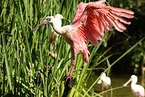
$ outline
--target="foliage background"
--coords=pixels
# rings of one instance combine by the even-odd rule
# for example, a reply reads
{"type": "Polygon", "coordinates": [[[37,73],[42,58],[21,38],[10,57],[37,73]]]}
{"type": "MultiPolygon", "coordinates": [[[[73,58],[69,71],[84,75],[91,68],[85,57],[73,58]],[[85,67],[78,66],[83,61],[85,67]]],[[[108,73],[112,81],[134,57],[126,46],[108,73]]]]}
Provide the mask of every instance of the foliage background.
{"type": "MultiPolygon", "coordinates": [[[[43,21],[46,16],[50,15],[54,15],[60,13],[65,17],[72,21],[75,15],[78,3],[82,2],[89,2],[94,0],[1,0],[0,3],[0,53],[0,95],[5,96],[11,95],[16,96],[42,96],[55,97],[53,96],[62,97],[64,90],[64,81],[61,80],[67,73],[69,69],[72,62],[71,57],[69,46],[60,36],[56,43],[52,45],[49,41],[49,35],[50,29],[49,25],[42,26],[36,31],[30,34],[30,30],[43,21]]],[[[82,58],[82,54],[79,53],[77,57],[77,62],[74,73],[73,72],[73,77],[76,78],[74,87],[72,89],[69,95],[70,97],[73,96],[77,97],[82,96],[100,96],[102,93],[96,93],[93,88],[99,78],[95,79],[93,84],[87,88],[87,82],[91,74],[95,67],[102,67],[106,69],[104,70],[109,72],[110,68],[113,74],[120,71],[120,73],[129,71],[129,73],[139,73],[141,65],[143,65],[145,61],[145,40],[138,41],[145,36],[144,31],[145,19],[144,21],[145,13],[145,2],[142,0],[124,0],[126,1],[118,0],[108,0],[107,3],[112,6],[133,10],[136,18],[131,20],[133,22],[124,33],[120,33],[115,31],[107,33],[104,35],[110,37],[104,37],[103,41],[100,41],[98,46],[94,47],[93,45],[88,43],[89,50],[91,54],[90,59],[91,63],[89,64],[83,63],[82,58]],[[129,53],[134,47],[135,49],[130,53],[129,53]],[[116,43],[123,42],[120,44],[116,43]],[[116,45],[113,47],[114,44],[118,44],[116,45]],[[123,58],[126,54],[127,56],[123,58]],[[123,59],[119,61],[122,57],[123,59]],[[128,41],[125,40],[128,39],[128,41]]],[[[63,20],[63,25],[69,24],[68,22],[63,20]]]]}
{"type": "MultiPolygon", "coordinates": [[[[120,0],[114,0],[115,3],[112,4],[117,7],[122,7],[127,9],[131,8],[130,9],[135,12],[134,16],[136,17],[130,21],[133,23],[127,27],[129,28],[124,32],[128,35],[124,35],[122,33],[116,33],[112,36],[108,42],[108,45],[112,45],[116,43],[117,41],[119,42],[124,41],[126,42],[124,42],[111,50],[111,53],[115,53],[117,51],[121,53],[125,51],[132,46],[135,42],[140,40],[141,38],[145,37],[145,18],[144,20],[145,14],[145,9],[144,4],[145,6],[145,1],[143,0],[128,0],[124,1],[120,0]],[[126,41],[124,40],[128,39],[128,41],[126,41]],[[124,37],[119,37],[122,36],[124,37]],[[129,36],[129,40],[128,38],[129,36]]],[[[140,75],[142,71],[141,68],[141,67],[145,65],[145,41],[142,41],[135,49],[124,58],[120,61],[119,60],[118,65],[114,65],[112,68],[112,73],[120,73],[135,74],[140,75]]]]}

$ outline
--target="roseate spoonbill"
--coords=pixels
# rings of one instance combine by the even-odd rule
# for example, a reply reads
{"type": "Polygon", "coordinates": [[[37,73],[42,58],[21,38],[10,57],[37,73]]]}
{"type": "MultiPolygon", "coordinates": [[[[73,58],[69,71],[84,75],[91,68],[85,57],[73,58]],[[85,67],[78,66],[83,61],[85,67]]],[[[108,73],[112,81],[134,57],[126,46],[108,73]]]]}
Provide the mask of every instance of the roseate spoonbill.
{"type": "Polygon", "coordinates": [[[127,29],[126,28],[122,23],[129,24],[131,24],[131,22],[126,20],[123,18],[121,17],[129,18],[133,18],[134,16],[133,17],[134,12],[129,10],[108,6],[105,5],[106,0],[101,0],[101,1],[86,3],[80,3],[77,7],[77,11],[75,17],[73,21],[70,25],[68,25],[61,27],[61,19],[65,19],[64,18],[63,16],[59,14],[58,17],[48,16],[45,19],[45,20],[36,27],[30,31],[34,31],[37,28],[44,24],[51,24],[55,32],[63,37],[70,46],[73,60],[72,66],[71,66],[67,75],[66,82],[69,77],[71,80],[73,70],[75,66],[76,62],[76,57],[79,51],[81,51],[83,55],[83,60],[88,63],[89,63],[89,58],[88,56],[89,52],[86,42],[90,41],[94,46],[97,46],[98,42],[98,40],[100,40],[103,38],[104,34],[104,32],[112,31],[113,29],[112,27],[114,26],[116,30],[122,32],[127,29]]]}
{"type": "Polygon", "coordinates": [[[108,77],[107,77],[105,73],[101,73],[100,79],[97,83],[102,85],[102,92],[104,89],[105,86],[107,90],[111,84],[111,79],[108,77]]]}
{"type": "Polygon", "coordinates": [[[123,86],[127,86],[129,82],[131,82],[131,89],[132,89],[132,91],[135,97],[144,97],[145,96],[144,94],[144,89],[143,86],[135,84],[137,83],[137,76],[134,75],[132,75],[131,78],[123,86]],[[132,81],[132,82],[131,81],[132,81]]]}

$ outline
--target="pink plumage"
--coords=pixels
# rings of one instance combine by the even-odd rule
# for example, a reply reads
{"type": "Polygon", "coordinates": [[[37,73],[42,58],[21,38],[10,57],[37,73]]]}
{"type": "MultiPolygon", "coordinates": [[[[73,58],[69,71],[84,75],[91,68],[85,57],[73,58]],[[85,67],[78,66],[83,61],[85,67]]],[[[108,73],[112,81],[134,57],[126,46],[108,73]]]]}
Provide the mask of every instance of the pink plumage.
{"type": "Polygon", "coordinates": [[[80,3],[77,10],[76,15],[72,23],[72,24],[76,25],[80,25],[80,23],[82,23],[81,28],[81,30],[83,30],[86,36],[85,36],[88,42],[88,39],[92,44],[96,46],[98,44],[98,40],[101,40],[103,38],[104,34],[104,32],[112,31],[113,30],[112,27],[114,26],[116,30],[120,31],[118,32],[122,32],[127,29],[122,23],[126,24],[131,24],[131,22],[126,20],[123,18],[122,17],[128,18],[132,18],[135,16],[131,15],[135,13],[134,12],[129,10],[108,6],[105,5],[105,0],[101,0],[101,1],[86,3],[80,3]],[[121,23],[119,22],[123,22],[121,23]]]}
{"type": "Polygon", "coordinates": [[[88,46],[87,48],[86,42],[90,41],[94,46],[97,46],[98,42],[98,40],[100,40],[103,38],[104,34],[104,32],[112,31],[114,26],[117,31],[122,32],[127,29],[126,28],[122,23],[127,24],[131,24],[131,22],[123,18],[123,17],[128,18],[133,18],[134,16],[133,17],[134,12],[129,10],[108,6],[105,5],[106,0],[102,0],[100,1],[87,3],[83,3],[83,2],[78,5],[75,17],[73,21],[70,25],[68,25],[61,27],[61,19],[65,18],[62,15],[58,14],[55,17],[51,16],[46,17],[46,18],[43,22],[33,29],[30,31],[33,31],[39,27],[40,25],[47,24],[51,24],[55,32],[63,37],[70,46],[71,48],[71,50],[73,61],[72,65],[66,77],[66,81],[70,78],[71,80],[72,73],[76,63],[76,58],[79,51],[82,52],[83,56],[83,60],[88,63],[89,63],[89,56],[88,58],[89,53],[88,46]]]}
{"type": "MultiPolygon", "coordinates": [[[[129,10],[108,6],[105,5],[106,0],[102,0],[100,1],[87,3],[83,3],[83,2],[78,5],[76,14],[74,19],[70,26],[72,26],[74,30],[68,33],[70,34],[65,36],[69,37],[69,40],[71,41],[66,41],[70,44],[72,53],[73,59],[74,60],[70,69],[67,75],[69,78],[69,75],[72,76],[72,74],[74,67],[76,63],[76,57],[79,51],[81,51],[83,54],[83,59],[85,62],[89,62],[89,58],[88,55],[89,53],[88,48],[86,44],[86,42],[90,41],[94,46],[97,46],[98,42],[98,40],[100,40],[103,38],[104,34],[104,32],[112,31],[113,29],[112,27],[114,26],[117,31],[122,32],[127,29],[126,28],[122,23],[127,24],[131,24],[131,22],[123,18],[123,17],[128,18],[133,18],[134,16],[133,17],[134,12],[129,10]],[[71,42],[71,43],[68,42],[72,41],[71,42]]],[[[67,81],[67,78],[66,79],[67,81]]]]}

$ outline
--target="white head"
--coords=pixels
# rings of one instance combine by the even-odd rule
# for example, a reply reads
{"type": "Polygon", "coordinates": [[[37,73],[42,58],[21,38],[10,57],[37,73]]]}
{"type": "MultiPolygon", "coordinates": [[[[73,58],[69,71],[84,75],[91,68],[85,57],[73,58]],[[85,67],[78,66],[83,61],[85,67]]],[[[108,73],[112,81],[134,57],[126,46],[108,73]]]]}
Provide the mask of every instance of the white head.
{"type": "Polygon", "coordinates": [[[42,25],[49,24],[51,19],[55,18],[52,16],[48,16],[42,21],[44,22],[42,22],[29,32],[32,32],[42,25]]]}
{"type": "Polygon", "coordinates": [[[60,14],[56,14],[55,17],[56,18],[60,19],[64,19],[70,22],[70,21],[71,20],[67,19],[60,14]]]}
{"type": "Polygon", "coordinates": [[[56,13],[55,18],[63,19],[67,19],[65,18],[60,14],[57,14],[56,13]]]}
{"type": "MultiPolygon", "coordinates": [[[[62,20],[60,19],[65,19],[69,21],[69,20],[65,18],[60,14],[56,14],[55,17],[51,16],[47,16],[44,21],[37,26],[33,29],[32,28],[31,32],[35,30],[42,25],[47,24],[51,24],[55,21],[52,20],[57,19],[60,21],[62,20]]],[[[60,23],[61,25],[61,22],[60,23]]]]}
{"type": "Polygon", "coordinates": [[[137,83],[137,79],[138,81],[137,76],[133,75],[132,75],[131,78],[132,83],[137,83]]]}
{"type": "Polygon", "coordinates": [[[101,73],[101,75],[100,79],[106,77],[106,74],[105,73],[101,73]]]}
{"type": "Polygon", "coordinates": [[[123,86],[126,86],[132,81],[131,85],[132,84],[136,84],[137,82],[137,76],[133,75],[131,77],[123,86]]]}
{"type": "Polygon", "coordinates": [[[43,22],[41,23],[44,24],[49,24],[52,19],[54,19],[54,17],[52,16],[47,16],[43,22]]]}

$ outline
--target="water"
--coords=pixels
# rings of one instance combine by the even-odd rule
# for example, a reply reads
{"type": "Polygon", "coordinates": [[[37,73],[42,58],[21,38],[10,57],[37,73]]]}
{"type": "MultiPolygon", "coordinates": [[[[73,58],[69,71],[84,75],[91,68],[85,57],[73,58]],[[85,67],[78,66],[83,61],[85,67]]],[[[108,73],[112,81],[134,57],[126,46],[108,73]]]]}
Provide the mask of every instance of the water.
{"type": "MultiPolygon", "coordinates": [[[[103,94],[103,96],[106,97],[104,95],[107,95],[107,97],[134,97],[132,92],[131,89],[131,83],[128,84],[127,87],[118,88],[116,87],[119,87],[123,85],[124,83],[128,81],[131,76],[132,75],[126,75],[122,74],[124,75],[118,74],[112,74],[109,76],[111,79],[111,87],[109,87],[109,89],[112,88],[113,91],[112,92],[110,91],[107,92],[107,94],[103,94]],[[117,89],[113,89],[115,88],[117,88],[117,89]]],[[[94,78],[90,78],[87,85],[88,87],[91,86],[91,85],[94,79],[95,81],[99,75],[98,76],[94,74],[92,74],[92,77],[94,78]]],[[[94,86],[94,91],[98,93],[101,93],[102,92],[101,85],[97,84],[94,86]]],[[[141,86],[141,76],[138,76],[138,80],[137,84],[140,84],[141,86]]]]}

